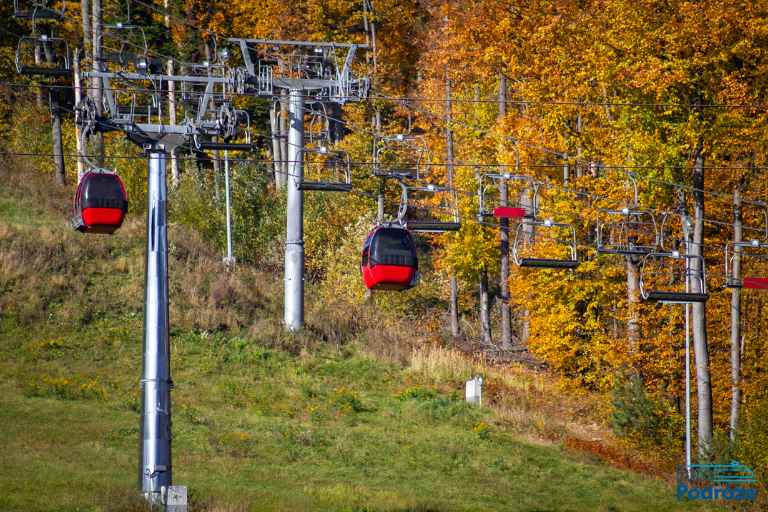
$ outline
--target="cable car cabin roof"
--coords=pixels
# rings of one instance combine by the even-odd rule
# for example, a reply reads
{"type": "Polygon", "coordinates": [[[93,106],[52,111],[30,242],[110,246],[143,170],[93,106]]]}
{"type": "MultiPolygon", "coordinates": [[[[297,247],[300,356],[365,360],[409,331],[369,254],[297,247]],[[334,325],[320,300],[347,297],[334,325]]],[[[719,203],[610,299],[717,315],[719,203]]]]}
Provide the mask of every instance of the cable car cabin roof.
{"type": "Polygon", "coordinates": [[[418,263],[415,245],[412,237],[407,229],[394,227],[378,227],[369,236],[370,241],[369,245],[370,249],[369,257],[371,264],[376,265],[407,266],[407,267],[418,268],[418,263]]]}
{"type": "Polygon", "coordinates": [[[708,294],[704,293],[688,293],[680,292],[658,291],[650,291],[645,298],[646,301],[651,302],[656,302],[677,304],[700,303],[705,303],[708,299],[708,294]]]}
{"type": "Polygon", "coordinates": [[[578,267],[580,262],[578,260],[558,259],[532,258],[521,258],[519,262],[519,267],[541,268],[564,269],[574,269],[578,267]]]}

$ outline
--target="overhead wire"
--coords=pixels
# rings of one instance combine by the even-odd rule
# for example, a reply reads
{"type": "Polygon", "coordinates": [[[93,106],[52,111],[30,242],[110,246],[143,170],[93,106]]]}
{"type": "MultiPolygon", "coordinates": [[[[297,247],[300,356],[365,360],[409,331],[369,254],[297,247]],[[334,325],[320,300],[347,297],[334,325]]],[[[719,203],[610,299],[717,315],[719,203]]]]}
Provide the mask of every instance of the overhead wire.
{"type": "MultiPolygon", "coordinates": [[[[498,103],[498,99],[489,100],[483,99],[471,99],[453,98],[449,100],[432,98],[416,97],[371,96],[367,99],[374,99],[398,102],[407,106],[412,106],[412,102],[417,101],[423,103],[445,103],[449,101],[453,103],[498,103]]],[[[670,106],[682,106],[678,104],[666,103],[639,103],[581,102],[559,101],[539,102],[508,100],[508,104],[522,104],[526,105],[539,104],[590,106],[639,106],[643,107],[670,106]]],[[[677,188],[682,188],[706,194],[725,196],[728,194],[695,188],[684,184],[649,178],[660,184],[677,188]]],[[[671,166],[613,166],[601,165],[602,168],[621,169],[658,169],[671,168],[671,166]]],[[[709,104],[707,105],[696,105],[696,107],[717,108],[742,108],[747,106],[762,107],[757,105],[743,105],[709,104]]],[[[179,62],[179,60],[171,56],[162,54],[134,44],[124,38],[122,41],[143,51],[152,52],[156,55],[179,62]]],[[[511,165],[474,163],[468,164],[454,163],[455,166],[489,167],[493,166],[509,168],[511,165]]],[[[130,0],[165,15],[171,14],[139,0],[130,0]]],[[[730,169],[743,169],[747,167],[739,166],[708,166],[705,168],[730,169]]],[[[559,168],[558,164],[546,165],[528,165],[527,168],[559,168]]],[[[539,150],[543,149],[552,154],[561,155],[565,153],[538,146],[539,150]]],[[[428,166],[445,166],[445,163],[429,163],[428,166]]],[[[156,89],[147,89],[147,92],[156,92],[156,89]]],[[[343,120],[336,120],[347,125],[350,124],[343,120]]],[[[438,117],[430,112],[426,113],[433,117],[438,117]]],[[[52,87],[68,87],[55,85],[52,87]]],[[[182,94],[180,90],[174,94],[182,94]]],[[[198,31],[197,27],[189,25],[198,31]]],[[[467,191],[460,191],[464,193],[472,193],[467,191]]],[[[753,204],[762,204],[755,201],[753,204]]],[[[518,144],[520,140],[514,139],[518,144]]],[[[358,162],[357,165],[366,164],[358,162]]],[[[231,95],[238,95],[236,92],[231,95]]],[[[374,163],[367,163],[368,166],[374,163]]],[[[24,85],[29,87],[29,83],[24,85]]]]}

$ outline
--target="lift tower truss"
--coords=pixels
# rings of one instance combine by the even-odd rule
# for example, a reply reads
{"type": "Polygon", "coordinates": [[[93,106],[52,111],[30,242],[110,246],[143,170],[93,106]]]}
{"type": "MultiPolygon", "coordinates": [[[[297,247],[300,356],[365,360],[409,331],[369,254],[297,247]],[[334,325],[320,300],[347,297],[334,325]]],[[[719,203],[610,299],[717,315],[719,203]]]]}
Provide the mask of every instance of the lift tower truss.
{"type": "Polygon", "coordinates": [[[304,125],[305,105],[319,102],[342,104],[364,100],[367,96],[370,86],[369,78],[355,75],[354,63],[358,49],[367,49],[367,45],[342,43],[233,38],[228,40],[239,47],[244,67],[234,71],[235,86],[238,93],[271,97],[279,91],[288,94],[290,127],[288,136],[287,223],[285,249],[285,277],[284,324],[289,331],[298,331],[304,326],[304,269],[303,210],[304,156],[306,151],[304,141],[304,125]]]}
{"type": "MultiPolygon", "coordinates": [[[[146,273],[143,360],[141,383],[142,403],[138,473],[139,489],[151,503],[165,507],[186,490],[172,486],[171,440],[171,390],[168,297],[167,183],[166,166],[168,154],[179,146],[192,146],[201,150],[216,137],[226,142],[215,142],[224,150],[227,142],[242,137],[243,116],[227,102],[224,92],[232,90],[235,81],[229,73],[185,75],[176,75],[153,73],[148,62],[139,60],[135,70],[105,70],[82,73],[86,79],[100,79],[105,93],[103,100],[104,114],[100,115],[94,100],[87,97],[77,105],[75,115],[84,139],[98,132],[121,131],[133,142],[145,149],[148,157],[146,273]],[[169,124],[163,120],[168,117],[167,84],[172,83],[200,91],[179,124],[169,124]]],[[[244,144],[235,144],[235,149],[245,149],[244,144]]]]}

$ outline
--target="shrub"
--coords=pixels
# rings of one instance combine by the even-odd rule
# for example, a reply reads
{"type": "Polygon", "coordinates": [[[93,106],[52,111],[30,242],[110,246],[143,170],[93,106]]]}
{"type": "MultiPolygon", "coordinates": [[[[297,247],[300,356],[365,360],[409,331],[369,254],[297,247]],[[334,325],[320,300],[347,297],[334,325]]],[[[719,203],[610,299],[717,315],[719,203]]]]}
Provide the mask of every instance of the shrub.
{"type": "Polygon", "coordinates": [[[617,384],[613,390],[611,424],[613,429],[618,435],[626,437],[643,446],[660,445],[669,445],[674,442],[675,433],[680,431],[670,408],[647,393],[642,381],[639,377],[634,375],[617,379],[617,384]]]}

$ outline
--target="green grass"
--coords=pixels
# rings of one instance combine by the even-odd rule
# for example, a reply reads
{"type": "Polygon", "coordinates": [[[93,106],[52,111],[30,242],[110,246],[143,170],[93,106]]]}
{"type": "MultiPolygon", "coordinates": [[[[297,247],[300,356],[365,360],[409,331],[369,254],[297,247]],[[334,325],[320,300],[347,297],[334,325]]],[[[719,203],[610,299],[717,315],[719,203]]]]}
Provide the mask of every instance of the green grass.
{"type": "MultiPolygon", "coordinates": [[[[212,503],[248,505],[251,510],[677,510],[672,488],[663,483],[575,458],[556,446],[541,446],[522,441],[495,424],[492,412],[463,404],[458,391],[446,394],[419,382],[407,370],[344,351],[318,350],[301,355],[265,348],[240,338],[179,332],[173,337],[175,390],[173,394],[175,481],[188,485],[202,508],[212,503]]],[[[0,448],[5,455],[0,471],[0,510],[99,510],[108,506],[110,496],[122,501],[135,485],[136,445],[138,439],[137,384],[139,374],[141,321],[113,319],[67,333],[19,328],[6,318],[0,339],[3,385],[0,391],[0,448]],[[83,392],[83,387],[100,389],[101,393],[83,392]]]]}
{"type": "MultiPolygon", "coordinates": [[[[280,333],[277,303],[255,306],[249,314],[260,316],[264,330],[214,333],[177,325],[172,331],[174,481],[189,486],[194,510],[465,511],[485,510],[556,511],[636,511],[689,509],[676,501],[670,484],[579,457],[554,444],[530,443],[511,431],[487,408],[470,407],[461,400],[461,380],[436,383],[401,365],[373,359],[352,342],[325,347],[305,336],[293,337],[280,333]]],[[[100,243],[111,247],[101,261],[67,270],[53,259],[59,281],[84,283],[76,293],[49,292],[25,279],[0,277],[0,288],[6,296],[0,311],[0,504],[2,512],[142,510],[135,493],[138,432],[138,389],[142,328],[139,304],[128,304],[121,292],[144,279],[132,266],[123,264],[121,272],[109,272],[113,248],[121,258],[140,258],[141,239],[102,238],[100,243]],[[43,314],[17,313],[35,295],[43,314]],[[75,314],[84,303],[94,314],[75,314]]],[[[37,228],[54,222],[43,214],[38,223],[24,222],[26,207],[0,199],[0,225],[13,226],[12,236],[35,236],[37,228]]],[[[279,290],[279,277],[273,275],[265,290],[279,290]]],[[[40,242],[49,249],[55,242],[40,242]]]]}

